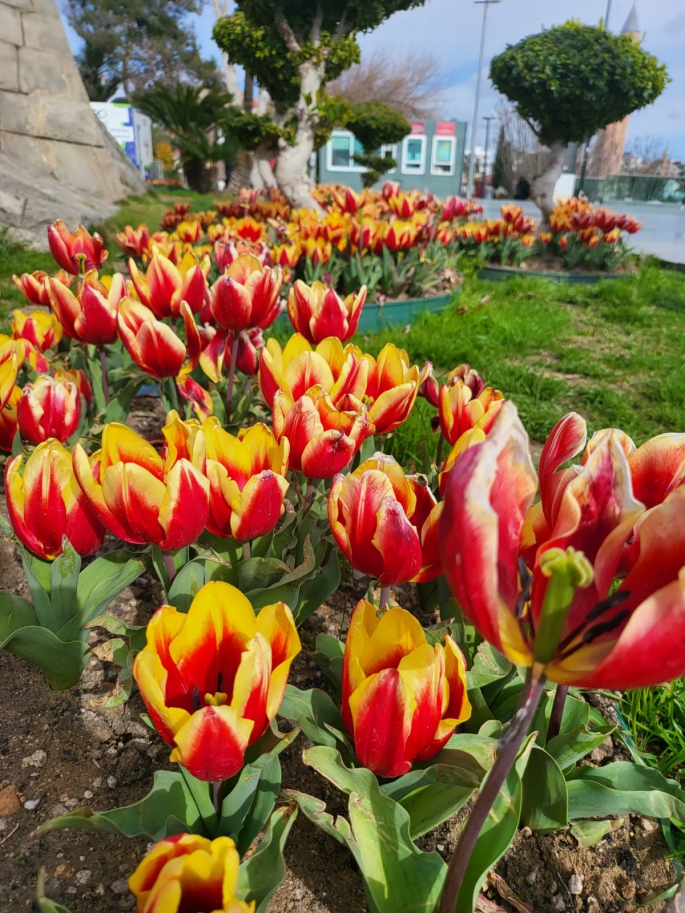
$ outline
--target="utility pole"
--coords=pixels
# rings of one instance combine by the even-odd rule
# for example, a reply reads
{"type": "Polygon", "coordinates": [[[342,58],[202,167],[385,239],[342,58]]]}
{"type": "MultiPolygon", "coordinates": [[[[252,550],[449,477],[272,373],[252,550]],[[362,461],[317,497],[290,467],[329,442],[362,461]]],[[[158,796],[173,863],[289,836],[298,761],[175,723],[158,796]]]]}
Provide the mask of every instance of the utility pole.
{"type": "Polygon", "coordinates": [[[609,25],[609,19],[611,10],[612,0],[607,0],[607,5],[605,17],[604,22],[604,26],[608,31],[609,25]]]}
{"type": "Polygon", "coordinates": [[[490,4],[500,2],[500,0],[474,0],[478,4],[483,5],[483,15],[477,77],[473,120],[472,124],[471,143],[467,184],[467,198],[473,197],[474,187],[475,147],[476,134],[478,126],[478,119],[481,83],[488,8],[490,4]]]}
{"type": "Polygon", "coordinates": [[[487,180],[487,163],[489,144],[489,139],[490,121],[495,120],[494,116],[486,116],[482,118],[486,123],[485,141],[484,148],[483,176],[482,183],[482,196],[485,200],[485,192],[487,180]]]}

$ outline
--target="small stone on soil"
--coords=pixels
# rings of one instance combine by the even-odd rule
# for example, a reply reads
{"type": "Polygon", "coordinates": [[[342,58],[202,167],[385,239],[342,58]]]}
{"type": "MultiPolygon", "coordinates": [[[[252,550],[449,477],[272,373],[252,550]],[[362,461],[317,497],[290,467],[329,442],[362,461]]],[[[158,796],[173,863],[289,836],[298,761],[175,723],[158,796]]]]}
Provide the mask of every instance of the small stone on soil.
{"type": "Polygon", "coordinates": [[[113,776],[108,776],[107,780],[107,784],[110,789],[115,789],[117,785],[117,779],[113,776]]]}
{"type": "Polygon", "coordinates": [[[583,877],[574,873],[569,880],[569,890],[572,895],[580,895],[583,890],[583,877]]]}
{"type": "Polygon", "coordinates": [[[28,800],[24,803],[24,807],[26,810],[33,811],[39,806],[40,802],[40,798],[32,800],[28,800]]]}
{"type": "Polygon", "coordinates": [[[14,815],[21,807],[17,791],[16,786],[12,784],[0,790],[0,817],[14,815]]]}
{"type": "Polygon", "coordinates": [[[40,749],[35,751],[32,755],[23,758],[22,763],[22,768],[30,767],[34,767],[38,768],[43,767],[47,759],[47,753],[43,750],[40,749]]]}
{"type": "Polygon", "coordinates": [[[77,884],[82,885],[86,885],[90,881],[91,875],[91,870],[82,870],[75,873],[75,880],[77,884]]]}
{"type": "Polygon", "coordinates": [[[554,899],[552,903],[553,908],[558,911],[563,911],[567,908],[564,900],[562,896],[558,894],[554,899]]]}
{"type": "Polygon", "coordinates": [[[126,880],[122,879],[118,879],[111,884],[110,888],[113,894],[125,894],[128,890],[128,885],[126,880]]]}

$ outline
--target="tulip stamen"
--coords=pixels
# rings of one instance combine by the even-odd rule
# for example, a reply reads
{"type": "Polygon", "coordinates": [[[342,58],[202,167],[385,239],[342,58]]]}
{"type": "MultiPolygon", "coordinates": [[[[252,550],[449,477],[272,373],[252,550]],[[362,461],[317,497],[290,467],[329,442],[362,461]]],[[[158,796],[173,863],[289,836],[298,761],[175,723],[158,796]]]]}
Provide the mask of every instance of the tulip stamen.
{"type": "Polygon", "coordinates": [[[589,628],[580,635],[580,632],[576,632],[571,636],[574,643],[570,646],[558,654],[555,658],[555,662],[562,662],[582,647],[588,645],[603,635],[610,632],[619,626],[632,614],[630,610],[623,610],[615,615],[613,619],[600,623],[589,628]]]}
{"type": "Polygon", "coordinates": [[[533,578],[522,556],[518,562],[521,590],[516,600],[515,607],[515,617],[520,620],[523,617],[526,607],[531,597],[531,591],[533,578]]]}
{"type": "Polygon", "coordinates": [[[567,647],[581,635],[585,626],[588,621],[593,621],[609,610],[616,607],[625,601],[630,595],[629,591],[622,590],[615,593],[596,604],[594,608],[588,613],[584,622],[579,625],[560,642],[559,647],[560,651],[565,651],[567,647]]]}

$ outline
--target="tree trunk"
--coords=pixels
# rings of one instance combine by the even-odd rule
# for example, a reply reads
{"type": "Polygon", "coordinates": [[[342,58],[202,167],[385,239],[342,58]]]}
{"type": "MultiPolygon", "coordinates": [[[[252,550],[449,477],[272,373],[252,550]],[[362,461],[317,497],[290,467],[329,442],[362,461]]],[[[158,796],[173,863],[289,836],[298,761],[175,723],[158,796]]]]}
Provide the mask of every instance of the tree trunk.
{"type": "Polygon", "coordinates": [[[323,210],[316,202],[311,193],[312,186],[307,171],[310,156],[314,150],[317,119],[316,108],[319,92],[323,82],[325,62],[318,63],[307,61],[299,66],[301,85],[301,95],[294,112],[297,119],[297,127],[294,146],[289,145],[280,139],[275,175],[278,186],[293,207],[312,209],[323,215],[323,210]]]}
{"type": "Polygon", "coordinates": [[[218,190],[217,177],[217,170],[215,165],[209,166],[202,159],[192,159],[183,163],[183,172],[189,188],[196,192],[205,194],[210,193],[214,193],[218,190]]]}
{"type": "Polygon", "coordinates": [[[277,187],[277,183],[271,165],[271,160],[274,154],[272,143],[262,143],[254,152],[251,173],[250,175],[252,187],[258,190],[266,190],[272,187],[277,187]]]}
{"type": "Polygon", "coordinates": [[[542,172],[533,182],[531,188],[531,196],[541,210],[542,218],[539,230],[548,231],[550,227],[549,219],[554,207],[553,196],[555,185],[562,172],[564,154],[568,145],[559,140],[550,146],[550,158],[546,167],[542,172]]]}
{"type": "Polygon", "coordinates": [[[247,114],[252,114],[254,94],[254,79],[253,75],[246,71],[245,76],[245,83],[243,95],[243,109],[247,114]]]}
{"type": "Polygon", "coordinates": [[[252,158],[252,154],[242,150],[238,155],[236,164],[232,172],[226,189],[230,192],[236,194],[241,188],[250,188],[252,185],[251,180],[252,158]]]}

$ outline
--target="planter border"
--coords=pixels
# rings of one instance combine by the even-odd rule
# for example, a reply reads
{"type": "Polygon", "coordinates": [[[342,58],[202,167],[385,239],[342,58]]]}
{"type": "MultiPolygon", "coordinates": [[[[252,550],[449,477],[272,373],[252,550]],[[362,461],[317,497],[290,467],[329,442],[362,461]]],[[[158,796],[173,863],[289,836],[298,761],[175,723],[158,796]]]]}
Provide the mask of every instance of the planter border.
{"type": "Polygon", "coordinates": [[[533,271],[521,270],[509,267],[485,266],[479,271],[478,276],[479,280],[500,281],[506,281],[515,277],[530,278],[540,278],[558,285],[589,285],[594,284],[601,280],[613,280],[628,278],[627,274],[605,273],[570,273],[533,271]]]}

